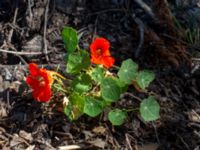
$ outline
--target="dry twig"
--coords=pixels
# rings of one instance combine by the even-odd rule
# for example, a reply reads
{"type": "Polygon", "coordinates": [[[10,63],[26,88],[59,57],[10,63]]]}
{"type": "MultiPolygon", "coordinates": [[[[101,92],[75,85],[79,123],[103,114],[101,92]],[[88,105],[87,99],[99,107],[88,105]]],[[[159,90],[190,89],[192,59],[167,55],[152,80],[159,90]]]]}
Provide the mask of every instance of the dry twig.
{"type": "Polygon", "coordinates": [[[47,28],[48,14],[50,0],[47,0],[47,3],[45,11],[45,15],[44,18],[45,16],[44,21],[44,31],[43,35],[44,49],[44,50],[45,57],[48,63],[49,60],[47,48],[46,34],[47,28]]]}
{"type": "Polygon", "coordinates": [[[138,59],[140,52],[140,51],[144,42],[144,25],[142,21],[138,18],[133,15],[132,16],[133,18],[136,23],[137,24],[140,31],[140,39],[137,49],[136,49],[134,54],[136,59],[137,57],[138,59]]]}
{"type": "Polygon", "coordinates": [[[127,132],[125,135],[127,144],[130,150],[133,150],[131,145],[127,132]]]}
{"type": "Polygon", "coordinates": [[[143,9],[144,9],[144,11],[148,14],[154,19],[155,19],[155,15],[150,7],[144,2],[142,1],[144,0],[135,0],[136,3],[143,9]]]}
{"type": "Polygon", "coordinates": [[[0,53],[1,52],[17,55],[40,55],[43,53],[39,52],[24,52],[12,51],[8,50],[0,49],[0,53]]]}
{"type": "MultiPolygon", "coordinates": [[[[14,15],[13,21],[12,24],[14,27],[16,23],[16,19],[18,12],[18,4],[15,10],[14,15]]],[[[14,29],[12,28],[9,33],[8,38],[8,42],[11,43],[13,33],[14,29]]]]}
{"type": "Polygon", "coordinates": [[[28,0],[28,6],[29,18],[29,22],[32,22],[33,16],[32,9],[31,9],[33,5],[33,1],[32,0],[28,0]]]}
{"type": "Polygon", "coordinates": [[[69,150],[80,149],[82,148],[78,145],[69,145],[65,146],[61,146],[57,149],[62,150],[69,150]]]}

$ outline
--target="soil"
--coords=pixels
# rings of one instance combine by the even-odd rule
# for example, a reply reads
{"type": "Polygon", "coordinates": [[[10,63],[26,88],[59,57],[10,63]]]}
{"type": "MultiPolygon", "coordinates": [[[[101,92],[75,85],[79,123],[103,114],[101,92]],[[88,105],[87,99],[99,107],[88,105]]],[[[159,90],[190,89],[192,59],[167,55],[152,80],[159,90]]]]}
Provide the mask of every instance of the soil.
{"type": "MultiPolygon", "coordinates": [[[[143,3],[152,8],[153,13],[138,3],[139,0],[132,1],[126,0],[98,0],[94,1],[80,0],[45,0],[41,1],[31,0],[2,0],[0,3],[0,118],[0,148],[4,150],[10,149],[15,150],[68,149],[109,149],[132,150],[200,150],[200,59],[198,42],[191,44],[184,40],[183,36],[176,30],[170,16],[165,15],[172,12],[171,16],[176,16],[179,21],[184,24],[190,25],[187,20],[188,12],[194,12],[188,7],[191,3],[184,2],[184,8],[187,7],[187,12],[174,7],[182,2],[172,3],[167,7],[159,0],[143,3]],[[88,118],[86,115],[73,122],[69,121],[66,116],[55,107],[49,104],[42,104],[34,101],[24,80],[27,74],[27,64],[30,62],[35,62],[53,70],[60,66],[60,71],[64,73],[65,67],[64,63],[64,58],[66,54],[60,34],[64,26],[71,26],[77,29],[80,36],[80,44],[81,48],[88,49],[89,45],[94,38],[98,36],[106,37],[112,43],[111,53],[116,59],[116,65],[120,65],[122,61],[130,57],[139,64],[141,69],[152,69],[156,74],[156,78],[148,88],[148,92],[155,95],[161,107],[160,119],[156,121],[148,123],[144,122],[137,112],[129,113],[129,118],[122,126],[116,127],[112,126],[106,118],[102,115],[96,118],[88,118]],[[154,9],[161,7],[165,9],[165,14],[162,13],[162,9],[154,9]],[[151,18],[158,18],[155,20],[151,18]]],[[[140,100],[147,95],[137,92],[132,86],[130,89],[121,99],[119,105],[127,108],[138,107],[140,100]]],[[[199,11],[198,2],[194,3],[191,8],[199,11]]],[[[198,23],[198,18],[196,17],[195,23],[198,23]]],[[[59,95],[55,95],[54,98],[59,98],[59,95]]]]}

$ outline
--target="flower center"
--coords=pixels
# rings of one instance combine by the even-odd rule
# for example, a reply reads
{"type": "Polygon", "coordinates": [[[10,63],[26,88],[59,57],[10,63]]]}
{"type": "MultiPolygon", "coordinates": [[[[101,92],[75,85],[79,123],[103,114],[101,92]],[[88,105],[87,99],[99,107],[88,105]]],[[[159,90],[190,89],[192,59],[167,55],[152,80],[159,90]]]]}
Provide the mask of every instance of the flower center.
{"type": "Polygon", "coordinates": [[[39,85],[41,87],[45,86],[45,82],[43,81],[41,81],[39,85]]]}
{"type": "Polygon", "coordinates": [[[45,82],[43,77],[32,77],[39,81],[39,87],[45,86],[45,82]]]}
{"type": "Polygon", "coordinates": [[[101,54],[102,56],[102,50],[101,49],[97,49],[96,54],[100,56],[101,54]]]}
{"type": "Polygon", "coordinates": [[[41,87],[45,85],[45,82],[43,77],[39,77],[38,80],[40,82],[39,86],[41,87]]]}

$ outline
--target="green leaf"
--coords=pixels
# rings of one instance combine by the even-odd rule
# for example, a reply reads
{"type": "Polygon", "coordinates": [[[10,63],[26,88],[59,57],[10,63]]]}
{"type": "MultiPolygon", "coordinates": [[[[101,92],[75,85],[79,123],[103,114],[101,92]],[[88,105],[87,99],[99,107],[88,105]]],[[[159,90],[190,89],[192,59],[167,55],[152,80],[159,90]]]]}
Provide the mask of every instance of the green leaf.
{"type": "Polygon", "coordinates": [[[101,90],[101,92],[102,98],[109,102],[114,102],[118,100],[120,98],[121,90],[115,79],[114,79],[110,77],[107,77],[103,79],[100,86],[101,90]]]}
{"type": "Polygon", "coordinates": [[[156,101],[154,96],[149,96],[148,98],[143,100],[140,104],[140,113],[142,117],[145,121],[153,121],[159,118],[160,107],[157,101],[156,101]]]}
{"type": "Polygon", "coordinates": [[[101,66],[98,66],[94,68],[91,73],[91,78],[98,83],[100,83],[104,77],[105,73],[104,67],[103,69],[101,66]]]}
{"type": "Polygon", "coordinates": [[[70,53],[75,51],[78,44],[78,36],[76,30],[70,27],[64,27],[61,34],[65,47],[67,51],[68,52],[70,53]]]}
{"type": "Polygon", "coordinates": [[[80,73],[81,70],[84,69],[88,68],[90,64],[90,58],[88,52],[87,52],[83,50],[82,50],[77,53],[73,53],[69,54],[68,58],[67,67],[67,73],[76,74],[76,73],[80,73]]]}
{"type": "Polygon", "coordinates": [[[115,109],[115,110],[110,111],[108,115],[108,118],[110,122],[114,125],[118,126],[124,123],[125,120],[127,116],[127,113],[124,111],[119,109],[115,109]]]}
{"type": "Polygon", "coordinates": [[[72,86],[73,90],[79,93],[83,93],[89,91],[92,87],[92,81],[90,76],[86,74],[81,74],[75,78],[72,82],[72,86]]]}
{"type": "Polygon", "coordinates": [[[73,108],[72,103],[70,102],[68,102],[68,105],[64,107],[64,113],[70,120],[74,120],[72,112],[73,108]]]}
{"type": "Polygon", "coordinates": [[[142,90],[143,89],[144,89],[149,86],[150,83],[155,79],[155,75],[154,72],[148,70],[144,70],[139,72],[137,78],[136,76],[136,81],[142,90]]]}
{"type": "Polygon", "coordinates": [[[94,117],[100,114],[102,111],[103,110],[102,103],[98,100],[93,97],[86,97],[84,108],[84,113],[92,117],[94,117]]]}
{"type": "Polygon", "coordinates": [[[122,93],[126,92],[128,88],[128,85],[124,82],[119,79],[120,78],[115,78],[116,83],[117,83],[120,88],[120,92],[121,91],[120,93],[122,93]]]}
{"type": "Polygon", "coordinates": [[[64,113],[70,118],[68,119],[74,120],[78,119],[82,114],[83,116],[84,105],[85,101],[85,97],[81,95],[79,95],[76,93],[72,93],[69,97],[69,101],[68,105],[64,108],[64,113]]]}
{"type": "Polygon", "coordinates": [[[123,61],[118,73],[119,79],[127,84],[131,84],[131,82],[135,79],[137,75],[138,66],[134,61],[133,63],[132,59],[128,59],[124,61],[123,61]]]}

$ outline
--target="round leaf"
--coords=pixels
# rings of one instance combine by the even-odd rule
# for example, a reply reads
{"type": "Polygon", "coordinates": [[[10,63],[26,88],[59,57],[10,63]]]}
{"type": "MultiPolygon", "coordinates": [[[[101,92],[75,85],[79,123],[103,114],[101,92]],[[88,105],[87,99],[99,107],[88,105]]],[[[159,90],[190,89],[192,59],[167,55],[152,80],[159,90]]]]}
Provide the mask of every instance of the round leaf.
{"type": "Polygon", "coordinates": [[[137,79],[136,77],[136,82],[137,82],[140,88],[144,90],[145,88],[149,86],[149,84],[155,79],[155,75],[152,71],[146,70],[142,70],[144,71],[140,71],[138,74],[137,79]]]}
{"type": "Polygon", "coordinates": [[[125,82],[120,80],[119,78],[115,78],[116,83],[117,83],[120,88],[121,93],[123,93],[127,91],[128,87],[128,86],[125,82]]]}
{"type": "Polygon", "coordinates": [[[86,74],[82,74],[78,76],[73,80],[72,85],[73,90],[79,93],[83,93],[89,91],[92,87],[91,81],[92,81],[90,76],[86,74]]]}
{"type": "Polygon", "coordinates": [[[67,68],[67,73],[75,74],[76,73],[81,73],[79,72],[83,69],[87,69],[85,68],[89,67],[90,63],[90,59],[89,55],[86,51],[82,50],[80,52],[76,53],[72,53],[68,55],[67,68]]]}
{"type": "Polygon", "coordinates": [[[74,120],[73,114],[72,113],[73,107],[71,103],[72,102],[68,102],[68,106],[67,104],[64,108],[64,113],[70,120],[74,120]]]}
{"type": "Polygon", "coordinates": [[[100,114],[101,113],[103,108],[102,109],[102,105],[100,101],[95,99],[96,98],[90,97],[86,97],[84,108],[84,113],[92,117],[94,117],[100,114]]]}
{"type": "Polygon", "coordinates": [[[155,99],[155,97],[151,96],[147,97],[149,98],[143,100],[140,104],[140,113],[142,117],[145,121],[153,121],[159,118],[160,107],[158,103],[155,99]]]}
{"type": "Polygon", "coordinates": [[[110,111],[108,115],[108,118],[109,120],[112,124],[117,126],[123,124],[127,116],[127,113],[124,111],[119,109],[115,109],[115,110],[110,111]]]}
{"type": "Polygon", "coordinates": [[[64,109],[65,114],[72,120],[76,120],[77,119],[82,115],[83,115],[84,105],[85,101],[85,97],[81,95],[75,94],[77,93],[72,93],[69,97],[69,103],[64,109]]]}
{"type": "Polygon", "coordinates": [[[92,70],[91,74],[91,78],[98,83],[100,83],[104,77],[105,72],[104,68],[103,68],[99,66],[98,66],[92,70]]]}
{"type": "Polygon", "coordinates": [[[70,53],[74,51],[75,51],[76,48],[78,44],[78,36],[76,30],[70,27],[64,27],[61,34],[66,50],[70,53]]]}
{"type": "Polygon", "coordinates": [[[110,102],[114,102],[116,101],[120,98],[120,94],[121,90],[119,86],[116,81],[117,80],[112,79],[114,78],[106,77],[108,78],[104,78],[102,81],[100,86],[101,90],[101,94],[104,100],[105,98],[105,100],[110,102]]]}
{"type": "Polygon", "coordinates": [[[131,82],[135,79],[137,75],[138,65],[130,59],[126,59],[128,60],[123,61],[118,73],[119,79],[127,84],[131,84],[131,82]]]}

